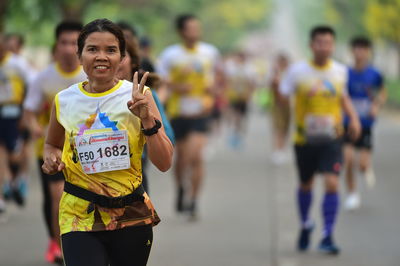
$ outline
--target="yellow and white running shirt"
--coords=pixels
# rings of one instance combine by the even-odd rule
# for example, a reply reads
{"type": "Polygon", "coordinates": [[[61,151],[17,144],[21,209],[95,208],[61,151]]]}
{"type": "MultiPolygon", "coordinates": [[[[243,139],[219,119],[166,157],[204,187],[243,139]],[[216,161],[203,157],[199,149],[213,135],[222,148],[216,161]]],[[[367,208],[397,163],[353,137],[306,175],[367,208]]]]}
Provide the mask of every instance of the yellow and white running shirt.
{"type": "Polygon", "coordinates": [[[303,62],[297,63],[291,66],[285,75],[280,86],[280,93],[287,96],[294,94],[295,132],[294,140],[296,144],[302,145],[312,141],[314,139],[333,139],[343,135],[342,120],[342,111],[341,98],[346,91],[347,75],[347,68],[343,65],[331,59],[326,65],[321,67],[316,65],[311,62],[303,62]]]}
{"type": "Polygon", "coordinates": [[[31,76],[30,68],[22,57],[8,52],[0,63],[0,105],[21,105],[24,99],[26,86],[30,80],[31,76]]]}
{"type": "MultiPolygon", "coordinates": [[[[89,93],[83,89],[83,83],[75,84],[57,94],[55,98],[56,114],[58,122],[65,128],[65,139],[62,156],[62,160],[66,166],[64,173],[66,181],[96,193],[110,197],[124,196],[133,192],[142,182],[142,171],[141,160],[145,138],[141,130],[141,121],[129,111],[126,103],[132,98],[132,82],[120,80],[112,89],[102,93],[89,93]]],[[[155,225],[160,221],[148,196],[144,194],[145,202],[135,202],[130,206],[124,208],[110,209],[95,206],[94,211],[89,211],[89,202],[64,192],[60,204],[60,215],[59,219],[61,234],[73,231],[94,231],[119,229],[127,226],[151,224],[155,225]]]]}
{"type": "Polygon", "coordinates": [[[248,62],[241,63],[234,60],[228,60],[225,64],[225,74],[228,80],[228,96],[230,101],[233,102],[240,100],[248,100],[247,97],[249,97],[249,90],[257,80],[256,72],[253,66],[248,62]]]}
{"type": "MultiPolygon", "coordinates": [[[[39,124],[46,129],[48,125],[49,121],[52,102],[56,94],[62,90],[76,83],[84,81],[88,78],[80,65],[76,70],[70,72],[66,72],[61,69],[58,63],[51,63],[48,67],[39,73],[28,86],[27,95],[24,102],[24,109],[37,113],[38,113],[39,124]]],[[[43,155],[44,136],[36,141],[36,154],[41,159],[43,155]]]]}
{"type": "Polygon", "coordinates": [[[199,42],[193,49],[189,49],[179,43],[166,48],[162,53],[157,64],[157,72],[164,79],[174,84],[189,84],[191,88],[190,92],[184,95],[176,91],[172,91],[170,96],[167,102],[167,106],[166,110],[170,117],[173,118],[181,116],[192,117],[200,115],[212,107],[213,99],[207,90],[212,86],[214,82],[216,65],[219,60],[219,52],[215,47],[207,43],[199,42]]]}

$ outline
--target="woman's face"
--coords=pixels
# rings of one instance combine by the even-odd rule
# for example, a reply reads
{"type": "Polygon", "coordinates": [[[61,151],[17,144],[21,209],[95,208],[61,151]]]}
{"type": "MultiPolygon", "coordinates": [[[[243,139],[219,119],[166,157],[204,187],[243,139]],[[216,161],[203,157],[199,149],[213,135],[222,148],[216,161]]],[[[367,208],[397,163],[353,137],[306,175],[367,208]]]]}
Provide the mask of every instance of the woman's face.
{"type": "Polygon", "coordinates": [[[121,62],[118,69],[117,75],[118,79],[123,79],[131,81],[133,76],[132,69],[131,59],[129,53],[127,52],[125,57],[124,58],[121,62]]]}
{"type": "Polygon", "coordinates": [[[80,59],[81,63],[85,72],[88,76],[89,80],[100,82],[107,82],[115,78],[117,72],[122,59],[121,56],[118,39],[110,32],[94,32],[89,34],[85,41],[84,47],[80,59]]]}

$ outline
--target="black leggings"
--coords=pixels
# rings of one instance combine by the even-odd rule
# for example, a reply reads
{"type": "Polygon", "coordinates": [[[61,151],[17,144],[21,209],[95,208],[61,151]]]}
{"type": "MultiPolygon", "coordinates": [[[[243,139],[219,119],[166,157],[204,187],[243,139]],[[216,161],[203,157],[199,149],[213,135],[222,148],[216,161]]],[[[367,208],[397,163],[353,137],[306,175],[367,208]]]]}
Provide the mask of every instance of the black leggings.
{"type": "Polygon", "coordinates": [[[153,233],[151,224],[144,226],[132,226],[121,229],[109,231],[85,232],[72,232],[61,235],[64,260],[66,266],[85,266],[89,265],[94,266],[146,266],[153,241],[153,233]]]}

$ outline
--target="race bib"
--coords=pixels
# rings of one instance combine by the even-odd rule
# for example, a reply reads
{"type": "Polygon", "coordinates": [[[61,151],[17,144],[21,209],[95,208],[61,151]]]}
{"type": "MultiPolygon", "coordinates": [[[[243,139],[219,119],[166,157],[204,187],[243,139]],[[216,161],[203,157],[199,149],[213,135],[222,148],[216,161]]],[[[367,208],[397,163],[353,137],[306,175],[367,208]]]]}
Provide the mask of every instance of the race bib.
{"type": "Polygon", "coordinates": [[[352,102],[355,109],[360,117],[365,117],[369,116],[371,105],[371,103],[369,99],[353,99],[352,102]]]}
{"type": "Polygon", "coordinates": [[[192,116],[200,114],[203,110],[203,106],[202,101],[200,98],[190,97],[183,97],[180,102],[180,114],[186,116],[192,116]]]}
{"type": "Polygon", "coordinates": [[[126,129],[119,131],[115,131],[96,133],[78,136],[75,139],[77,154],[83,170],[87,174],[91,174],[110,171],[121,170],[130,168],[130,160],[128,138],[126,129]]]}
{"type": "Polygon", "coordinates": [[[305,124],[306,134],[308,140],[311,141],[316,140],[314,141],[332,139],[336,137],[335,130],[334,118],[332,116],[326,115],[308,115],[305,120],[305,124]]]}
{"type": "Polygon", "coordinates": [[[17,105],[5,105],[3,106],[2,106],[0,110],[1,110],[0,116],[1,118],[10,119],[15,119],[19,117],[20,117],[21,113],[21,108],[17,105]]]}

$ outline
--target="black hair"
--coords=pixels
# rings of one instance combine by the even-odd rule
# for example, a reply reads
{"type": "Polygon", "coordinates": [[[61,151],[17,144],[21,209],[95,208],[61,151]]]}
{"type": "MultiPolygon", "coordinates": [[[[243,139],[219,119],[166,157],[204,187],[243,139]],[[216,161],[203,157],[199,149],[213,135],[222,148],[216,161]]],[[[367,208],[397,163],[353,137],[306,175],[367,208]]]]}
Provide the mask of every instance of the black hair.
{"type": "Polygon", "coordinates": [[[151,41],[148,37],[144,36],[140,39],[139,44],[140,48],[144,48],[153,46],[152,45],[152,42],[151,41]]]}
{"type": "Polygon", "coordinates": [[[333,36],[335,39],[336,35],[335,30],[330,26],[322,25],[318,25],[320,26],[315,26],[310,32],[310,40],[314,40],[317,35],[324,34],[329,34],[333,36]]]}
{"type": "Polygon", "coordinates": [[[56,26],[55,33],[56,40],[58,39],[60,35],[64,32],[71,31],[75,31],[79,32],[81,31],[83,27],[82,23],[75,21],[64,21],[60,23],[56,26]]]}
{"type": "Polygon", "coordinates": [[[85,25],[82,30],[78,38],[78,56],[81,57],[85,42],[87,38],[91,33],[98,32],[108,32],[114,35],[117,39],[119,44],[119,48],[121,56],[123,57],[125,56],[126,48],[126,44],[124,36],[122,31],[118,25],[109,20],[104,18],[105,19],[97,19],[85,25]]]}
{"type": "Polygon", "coordinates": [[[137,36],[137,32],[134,27],[129,24],[128,23],[123,21],[118,21],[120,22],[116,23],[121,29],[122,30],[127,30],[132,33],[132,35],[136,37],[137,36]]]}
{"type": "Polygon", "coordinates": [[[362,36],[356,36],[358,37],[354,37],[351,41],[350,44],[352,48],[358,47],[367,48],[371,48],[372,46],[371,40],[366,37],[362,36]]]}
{"type": "MultiPolygon", "coordinates": [[[[129,56],[131,60],[131,65],[132,75],[137,71],[139,71],[140,61],[139,50],[137,46],[133,41],[127,40],[126,41],[126,46],[127,56],[129,56]]],[[[132,76],[131,78],[133,78],[132,76]]]]}
{"type": "Polygon", "coordinates": [[[193,19],[197,19],[197,17],[195,15],[191,14],[181,14],[183,15],[179,15],[176,19],[175,24],[177,30],[180,31],[184,30],[185,26],[186,26],[186,22],[193,19]]]}

